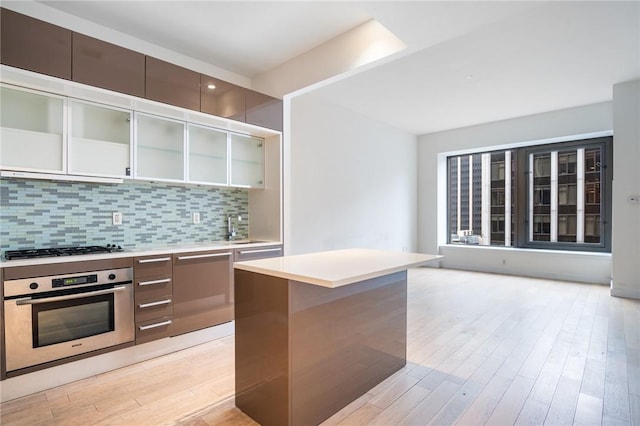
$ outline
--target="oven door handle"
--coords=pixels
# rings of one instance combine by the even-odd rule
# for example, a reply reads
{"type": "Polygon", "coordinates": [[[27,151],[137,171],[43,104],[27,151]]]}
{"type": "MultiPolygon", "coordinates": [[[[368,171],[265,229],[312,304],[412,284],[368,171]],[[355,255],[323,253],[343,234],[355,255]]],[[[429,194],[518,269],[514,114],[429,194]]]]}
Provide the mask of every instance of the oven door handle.
{"type": "Polygon", "coordinates": [[[127,290],[124,286],[114,287],[114,288],[82,293],[72,294],[62,296],[58,296],[36,299],[30,298],[26,298],[16,299],[16,305],[29,305],[46,303],[60,301],[76,299],[99,295],[100,295],[118,292],[127,290]]]}

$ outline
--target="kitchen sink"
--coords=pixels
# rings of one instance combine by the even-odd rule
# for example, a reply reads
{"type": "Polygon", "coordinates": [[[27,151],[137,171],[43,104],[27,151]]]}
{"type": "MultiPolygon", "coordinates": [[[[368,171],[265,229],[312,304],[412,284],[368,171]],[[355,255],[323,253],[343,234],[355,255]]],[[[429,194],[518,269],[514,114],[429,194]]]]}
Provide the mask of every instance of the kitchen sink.
{"type": "Polygon", "coordinates": [[[266,243],[270,241],[262,240],[239,240],[233,241],[225,240],[223,241],[216,241],[215,244],[218,245],[241,245],[259,243],[266,243]]]}

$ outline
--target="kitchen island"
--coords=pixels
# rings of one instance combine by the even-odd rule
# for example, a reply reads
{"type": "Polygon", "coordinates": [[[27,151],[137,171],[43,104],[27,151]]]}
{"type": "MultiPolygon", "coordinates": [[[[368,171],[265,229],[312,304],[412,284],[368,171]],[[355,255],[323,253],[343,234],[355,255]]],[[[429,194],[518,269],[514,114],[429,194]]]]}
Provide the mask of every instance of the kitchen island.
{"type": "Polygon", "coordinates": [[[360,249],[349,249],[235,263],[235,354],[236,406],[262,425],[305,425],[318,424],[366,392],[406,364],[407,296],[407,269],[436,261],[440,256],[413,253],[360,249]]]}

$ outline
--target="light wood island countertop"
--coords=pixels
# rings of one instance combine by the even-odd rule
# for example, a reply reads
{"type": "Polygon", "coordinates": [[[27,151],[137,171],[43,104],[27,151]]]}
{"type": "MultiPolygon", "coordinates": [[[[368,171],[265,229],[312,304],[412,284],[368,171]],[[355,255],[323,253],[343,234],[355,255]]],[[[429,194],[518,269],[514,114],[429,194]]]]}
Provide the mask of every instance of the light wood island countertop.
{"type": "Polygon", "coordinates": [[[385,275],[434,262],[443,257],[438,255],[355,248],[263,259],[250,261],[243,261],[233,263],[236,269],[332,288],[338,287],[385,275]]]}

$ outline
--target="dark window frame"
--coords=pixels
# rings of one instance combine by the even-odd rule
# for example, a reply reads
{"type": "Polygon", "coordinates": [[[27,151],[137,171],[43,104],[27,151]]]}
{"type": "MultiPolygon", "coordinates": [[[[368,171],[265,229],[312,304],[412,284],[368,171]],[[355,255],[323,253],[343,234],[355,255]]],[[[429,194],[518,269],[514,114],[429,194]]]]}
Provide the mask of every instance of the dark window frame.
{"type": "MultiPolygon", "coordinates": [[[[613,173],[612,163],[613,159],[613,136],[602,136],[598,137],[581,139],[537,145],[532,145],[515,148],[506,148],[502,150],[479,151],[466,154],[447,156],[447,180],[446,184],[447,214],[446,222],[447,230],[447,243],[451,243],[452,226],[450,210],[452,193],[450,185],[451,159],[459,157],[468,157],[469,155],[502,153],[506,151],[512,151],[512,173],[514,177],[512,187],[515,193],[512,200],[514,219],[512,232],[513,236],[511,248],[538,249],[568,251],[611,252],[612,183],[613,173]],[[600,243],[585,242],[581,243],[571,242],[529,241],[529,226],[533,226],[529,221],[529,197],[534,195],[529,193],[529,155],[555,151],[560,155],[579,148],[600,148],[600,154],[600,225],[598,231],[600,243]]],[[[585,206],[588,206],[586,193],[584,197],[585,206]]],[[[585,213],[585,226],[587,214],[597,216],[593,213],[585,213]]],[[[585,227],[584,234],[586,239],[587,235],[585,227]]],[[[491,223],[489,233],[493,228],[491,223]]]]}

